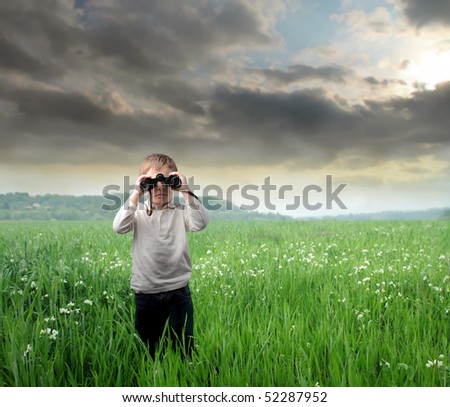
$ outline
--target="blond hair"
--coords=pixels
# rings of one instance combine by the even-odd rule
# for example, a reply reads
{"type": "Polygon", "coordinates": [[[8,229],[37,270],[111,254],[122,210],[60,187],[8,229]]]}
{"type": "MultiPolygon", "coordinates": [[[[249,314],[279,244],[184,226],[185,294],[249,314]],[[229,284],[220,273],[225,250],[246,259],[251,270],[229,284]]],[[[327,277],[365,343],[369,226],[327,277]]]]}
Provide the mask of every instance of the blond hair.
{"type": "Polygon", "coordinates": [[[163,166],[167,166],[171,171],[178,171],[175,161],[170,157],[164,154],[151,154],[144,159],[140,167],[140,175],[145,174],[151,168],[156,169],[154,170],[159,171],[163,166]]]}

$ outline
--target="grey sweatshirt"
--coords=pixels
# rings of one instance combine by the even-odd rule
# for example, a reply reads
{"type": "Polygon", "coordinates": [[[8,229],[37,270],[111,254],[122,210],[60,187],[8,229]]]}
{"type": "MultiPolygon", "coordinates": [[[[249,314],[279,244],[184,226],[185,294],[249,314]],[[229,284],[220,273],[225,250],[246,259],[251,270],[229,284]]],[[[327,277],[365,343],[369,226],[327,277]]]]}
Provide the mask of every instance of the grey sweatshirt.
{"type": "Polygon", "coordinates": [[[183,205],[168,204],[163,209],[153,208],[151,216],[147,215],[148,205],[140,203],[138,207],[129,200],[119,209],[113,222],[113,230],[120,234],[128,233],[133,230],[134,234],[132,246],[132,266],[131,289],[139,293],[157,293],[169,291],[185,286],[189,281],[192,271],[189,248],[187,242],[186,231],[200,231],[208,225],[208,217],[205,209],[197,199],[189,204],[183,205]]]}

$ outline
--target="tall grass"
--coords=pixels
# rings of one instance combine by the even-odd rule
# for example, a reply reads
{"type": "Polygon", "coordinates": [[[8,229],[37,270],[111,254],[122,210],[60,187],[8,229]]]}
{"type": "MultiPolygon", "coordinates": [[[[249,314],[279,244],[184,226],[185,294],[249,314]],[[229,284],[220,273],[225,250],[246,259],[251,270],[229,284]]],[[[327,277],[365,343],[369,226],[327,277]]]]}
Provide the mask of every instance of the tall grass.
{"type": "Polygon", "coordinates": [[[196,349],[191,360],[184,361],[169,347],[162,349],[157,361],[150,360],[134,329],[134,302],[129,288],[131,235],[115,235],[109,223],[4,223],[0,225],[1,268],[0,285],[1,334],[0,343],[0,384],[4,386],[398,386],[450,386],[450,275],[449,271],[450,241],[448,222],[293,222],[212,222],[207,230],[189,236],[194,271],[190,285],[194,301],[196,349]]]}

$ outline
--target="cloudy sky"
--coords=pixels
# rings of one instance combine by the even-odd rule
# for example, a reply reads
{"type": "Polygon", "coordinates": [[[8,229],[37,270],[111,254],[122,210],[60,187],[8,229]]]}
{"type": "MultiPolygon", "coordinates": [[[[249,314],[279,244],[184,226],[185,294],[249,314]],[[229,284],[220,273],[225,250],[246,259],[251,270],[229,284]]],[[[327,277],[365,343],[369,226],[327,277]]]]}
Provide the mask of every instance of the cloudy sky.
{"type": "MultiPolygon", "coordinates": [[[[230,185],[238,184],[240,189],[230,195],[236,203],[250,204],[240,190],[247,184],[262,185],[267,176],[276,188],[269,197],[281,213],[309,185],[315,184],[324,191],[312,191],[308,202],[326,204],[326,175],[333,175],[333,188],[347,184],[338,196],[348,209],[336,207],[321,214],[442,207],[450,205],[450,0],[163,0],[96,0],[8,0],[0,2],[0,170],[2,182],[0,192],[26,191],[30,193],[101,194],[107,184],[124,185],[124,177],[136,178],[141,160],[150,153],[163,152],[175,158],[180,170],[202,187],[216,183],[226,192],[230,185]],[[292,185],[292,191],[280,194],[281,185],[292,185]]],[[[310,215],[302,204],[295,215],[310,215]]]]}

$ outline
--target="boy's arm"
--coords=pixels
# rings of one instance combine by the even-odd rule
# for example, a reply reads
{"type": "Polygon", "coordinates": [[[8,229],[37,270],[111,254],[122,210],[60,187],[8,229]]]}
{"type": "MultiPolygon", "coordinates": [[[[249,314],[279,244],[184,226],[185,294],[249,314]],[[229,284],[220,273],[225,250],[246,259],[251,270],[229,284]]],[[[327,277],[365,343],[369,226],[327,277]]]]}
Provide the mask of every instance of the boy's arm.
{"type": "Polygon", "coordinates": [[[206,210],[196,196],[192,192],[190,189],[186,177],[181,173],[176,171],[169,174],[172,175],[176,175],[180,178],[181,182],[181,186],[176,190],[181,193],[182,193],[186,206],[184,213],[185,225],[187,231],[199,231],[203,229],[207,226],[209,222],[208,215],[206,210]]]}
{"type": "Polygon", "coordinates": [[[113,222],[113,230],[117,233],[122,234],[127,233],[133,229],[135,216],[136,211],[138,203],[135,196],[135,190],[130,197],[119,210],[116,215],[113,222]]]}
{"type": "Polygon", "coordinates": [[[189,194],[190,200],[186,199],[185,220],[186,230],[195,232],[204,229],[208,225],[209,221],[208,215],[206,210],[200,201],[195,197],[189,194]]]}
{"type": "Polygon", "coordinates": [[[133,229],[136,210],[139,204],[139,198],[144,192],[140,187],[140,182],[147,177],[144,173],[138,177],[135,183],[135,187],[132,193],[128,199],[120,209],[117,213],[113,222],[113,230],[117,233],[122,234],[127,233],[133,229]]]}

